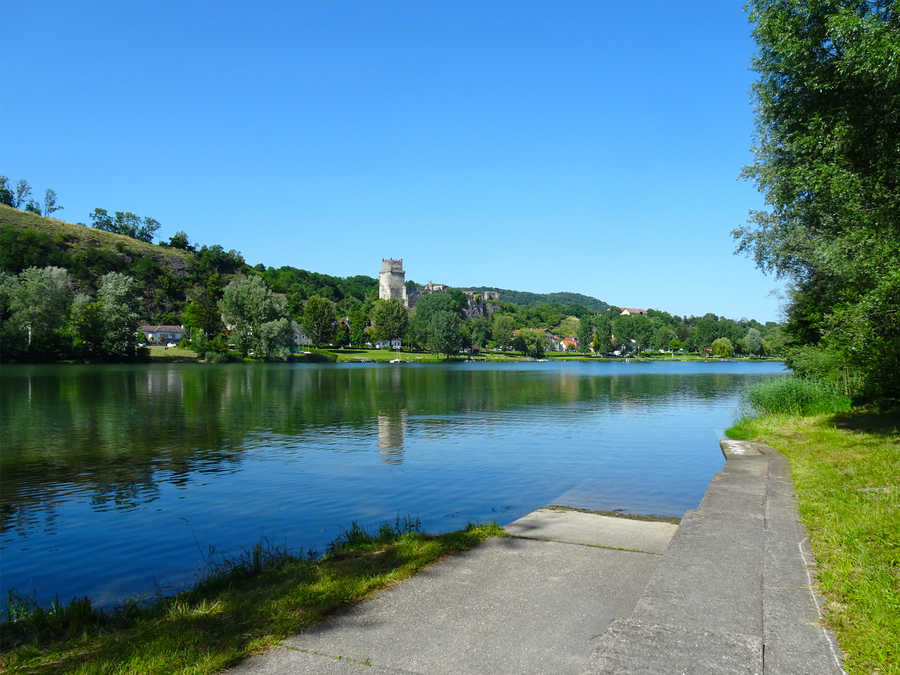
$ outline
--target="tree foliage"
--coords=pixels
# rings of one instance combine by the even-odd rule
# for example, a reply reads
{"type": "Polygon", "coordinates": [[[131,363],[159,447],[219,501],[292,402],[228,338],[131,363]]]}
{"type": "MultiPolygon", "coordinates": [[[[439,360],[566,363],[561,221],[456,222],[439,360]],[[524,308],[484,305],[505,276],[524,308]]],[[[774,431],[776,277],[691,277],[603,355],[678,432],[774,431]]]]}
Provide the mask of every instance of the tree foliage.
{"type": "Polygon", "coordinates": [[[101,277],[98,295],[104,333],[104,351],[106,356],[116,359],[132,359],[135,355],[136,333],[140,320],[140,299],[137,293],[137,285],[134,279],[126,274],[111,272],[101,277]]]}
{"type": "Polygon", "coordinates": [[[65,269],[56,267],[33,267],[25,270],[16,277],[7,277],[3,280],[6,316],[3,320],[3,351],[9,356],[17,354],[29,355],[37,359],[58,358],[65,348],[64,333],[70,305],[74,295],[69,275],[65,269]]]}
{"type": "Polygon", "coordinates": [[[767,211],[753,212],[747,225],[734,231],[739,251],[753,256],[759,268],[793,280],[788,329],[794,340],[836,353],[838,363],[857,372],[864,397],[900,397],[900,169],[900,8],[891,0],[750,0],[748,8],[759,50],[753,65],[759,76],[754,88],[757,105],[755,162],[744,171],[766,197],[767,211]]]}
{"type": "Polygon", "coordinates": [[[65,208],[57,202],[57,195],[54,190],[48,188],[45,192],[42,207],[42,216],[49,217],[55,212],[65,208]]]}
{"type": "MultiPolygon", "coordinates": [[[[412,339],[420,345],[430,345],[433,339],[432,330],[432,319],[437,313],[445,312],[459,317],[461,310],[459,298],[447,293],[433,293],[425,295],[418,300],[410,324],[410,331],[412,339]]],[[[443,319],[441,324],[446,326],[447,320],[443,319]]],[[[439,350],[442,353],[448,353],[439,350]]]]}
{"type": "Polygon", "coordinates": [[[401,339],[406,333],[408,318],[408,311],[401,301],[397,299],[376,301],[371,312],[371,321],[375,340],[389,342],[395,339],[401,339]]]}
{"type": "Polygon", "coordinates": [[[734,344],[727,338],[718,338],[713,341],[711,347],[713,356],[729,358],[734,355],[734,344]]]}
{"type": "Polygon", "coordinates": [[[230,332],[231,337],[244,357],[252,350],[259,351],[261,355],[273,354],[283,346],[279,341],[284,334],[284,324],[262,328],[266,324],[287,318],[287,304],[283,296],[272,292],[259,276],[249,276],[234,279],[225,288],[218,306],[223,320],[230,332]]]}
{"type": "Polygon", "coordinates": [[[428,346],[433,351],[448,357],[458,353],[464,346],[464,338],[461,328],[461,321],[457,312],[442,309],[434,312],[429,315],[426,333],[428,346]]]}
{"type": "Polygon", "coordinates": [[[303,330],[317,347],[330,341],[334,335],[335,313],[334,303],[327,299],[317,296],[313,296],[305,303],[302,320],[303,330]]]}
{"type": "Polygon", "coordinates": [[[546,352],[547,338],[543,331],[536,331],[525,329],[519,331],[514,344],[526,355],[535,358],[543,358],[546,352]]]}
{"type": "Polygon", "coordinates": [[[14,208],[15,198],[13,189],[7,176],[0,176],[0,203],[14,208]]]}
{"type": "Polygon", "coordinates": [[[511,348],[512,344],[515,327],[515,322],[511,316],[504,314],[497,314],[493,317],[492,324],[492,333],[494,341],[497,345],[503,349],[511,348]]]}
{"type": "Polygon", "coordinates": [[[149,217],[141,217],[131,212],[116,211],[111,217],[106,209],[96,208],[90,215],[93,226],[102,230],[131,237],[151,244],[154,234],[161,226],[159,222],[149,217]]]}

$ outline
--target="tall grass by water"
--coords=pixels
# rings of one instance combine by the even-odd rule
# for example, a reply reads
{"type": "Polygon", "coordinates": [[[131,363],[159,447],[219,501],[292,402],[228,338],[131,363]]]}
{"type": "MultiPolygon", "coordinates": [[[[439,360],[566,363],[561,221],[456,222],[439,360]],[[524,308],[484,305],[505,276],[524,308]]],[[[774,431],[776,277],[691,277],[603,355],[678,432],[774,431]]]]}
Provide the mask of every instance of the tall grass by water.
{"type": "Polygon", "coordinates": [[[764,381],[751,387],[747,393],[748,401],[754,412],[761,414],[813,415],[846,412],[851,409],[851,400],[837,391],[836,386],[825,382],[793,376],[788,376],[764,381]]]}

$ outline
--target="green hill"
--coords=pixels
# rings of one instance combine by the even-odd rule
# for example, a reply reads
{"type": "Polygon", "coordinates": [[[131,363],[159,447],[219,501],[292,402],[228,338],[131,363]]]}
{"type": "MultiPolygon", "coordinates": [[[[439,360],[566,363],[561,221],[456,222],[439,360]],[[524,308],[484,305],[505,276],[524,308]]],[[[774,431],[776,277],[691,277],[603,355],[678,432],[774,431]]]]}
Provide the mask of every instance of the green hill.
{"type": "Polygon", "coordinates": [[[72,272],[98,258],[104,258],[111,263],[113,257],[118,258],[117,267],[127,267],[132,261],[147,256],[176,274],[185,274],[193,254],[188,251],[155,245],[95,228],[44,217],[0,204],[0,269],[15,273],[32,266],[55,265],[68,268],[72,272]]]}
{"type": "Polygon", "coordinates": [[[558,304],[580,306],[584,307],[593,312],[602,312],[609,308],[609,304],[596,298],[578,293],[568,292],[558,292],[543,294],[492,287],[467,287],[459,290],[481,293],[488,291],[495,291],[499,293],[501,302],[506,302],[523,307],[531,307],[542,304],[558,304]]]}

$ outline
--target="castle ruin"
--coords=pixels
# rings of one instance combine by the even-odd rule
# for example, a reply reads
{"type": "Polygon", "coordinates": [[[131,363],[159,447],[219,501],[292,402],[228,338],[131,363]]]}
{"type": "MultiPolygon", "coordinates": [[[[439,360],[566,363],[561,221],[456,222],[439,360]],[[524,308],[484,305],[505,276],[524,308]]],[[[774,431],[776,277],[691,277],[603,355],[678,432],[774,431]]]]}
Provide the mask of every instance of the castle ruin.
{"type": "MultiPolygon", "coordinates": [[[[407,288],[402,259],[389,259],[383,259],[379,277],[379,298],[384,300],[399,299],[408,310],[414,308],[420,297],[435,293],[448,293],[452,291],[451,287],[445,284],[428,282],[425,286],[419,286],[413,283],[407,288]]],[[[500,297],[497,291],[487,290],[482,292],[468,291],[463,291],[466,301],[466,305],[463,309],[463,314],[469,319],[480,317],[490,318],[499,308],[500,297]]]]}
{"type": "Polygon", "coordinates": [[[405,280],[405,273],[402,259],[389,259],[382,259],[382,265],[379,277],[379,298],[384,300],[397,299],[401,301],[405,307],[409,308],[409,303],[405,280]]]}

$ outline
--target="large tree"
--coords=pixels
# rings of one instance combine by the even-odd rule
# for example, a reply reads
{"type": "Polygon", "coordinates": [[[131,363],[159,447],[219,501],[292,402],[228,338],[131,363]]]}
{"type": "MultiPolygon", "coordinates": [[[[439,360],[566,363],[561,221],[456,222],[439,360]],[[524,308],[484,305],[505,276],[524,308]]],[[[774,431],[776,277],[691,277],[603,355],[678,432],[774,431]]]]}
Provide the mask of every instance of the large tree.
{"type": "Polygon", "coordinates": [[[408,321],[408,312],[402,302],[395,298],[387,300],[380,299],[374,304],[371,314],[371,319],[375,340],[389,342],[395,339],[400,339],[405,335],[408,321]]]}
{"type": "Polygon", "coordinates": [[[829,353],[840,371],[857,373],[864,397],[900,397],[900,171],[900,10],[896,0],[750,0],[748,7],[759,49],[753,64],[760,77],[755,84],[757,131],[754,163],[744,170],[765,196],[767,210],[751,213],[749,224],[734,231],[739,251],[752,254],[760,268],[793,281],[787,327],[795,341],[829,353]]]}
{"type": "Polygon", "coordinates": [[[445,310],[440,310],[430,315],[427,330],[427,344],[433,352],[443,354],[448,357],[457,354],[464,345],[464,338],[461,328],[461,320],[456,312],[445,310]]]}
{"type": "Polygon", "coordinates": [[[331,340],[334,333],[335,315],[334,303],[327,299],[319,296],[313,296],[305,303],[302,319],[302,326],[304,331],[316,347],[331,340]]]}
{"type": "Polygon", "coordinates": [[[431,327],[432,317],[441,312],[448,312],[460,318],[461,310],[459,296],[449,293],[431,293],[421,296],[416,304],[410,324],[410,330],[412,339],[420,344],[430,344],[431,327]]]}
{"type": "Polygon", "coordinates": [[[63,346],[62,334],[73,298],[73,290],[67,270],[56,267],[33,267],[25,270],[14,278],[7,278],[6,285],[8,323],[6,327],[7,341],[22,348],[33,358],[57,358],[63,346]]]}
{"type": "Polygon", "coordinates": [[[100,311],[103,321],[104,335],[104,351],[106,356],[117,360],[122,358],[129,359],[135,357],[136,333],[139,324],[141,299],[137,292],[137,285],[134,279],[127,275],[116,272],[109,272],[101,277],[98,290],[98,300],[101,306],[100,311]]]}
{"type": "Polygon", "coordinates": [[[284,296],[272,292],[259,276],[249,276],[232,280],[224,290],[222,298],[218,304],[222,318],[243,356],[246,356],[251,349],[258,349],[264,356],[285,346],[279,339],[285,334],[284,325],[272,326],[263,329],[264,324],[287,318],[287,304],[284,296]]]}
{"type": "Polygon", "coordinates": [[[502,349],[507,349],[512,347],[515,325],[514,319],[510,316],[506,314],[496,314],[492,321],[492,333],[495,343],[502,349]]]}

